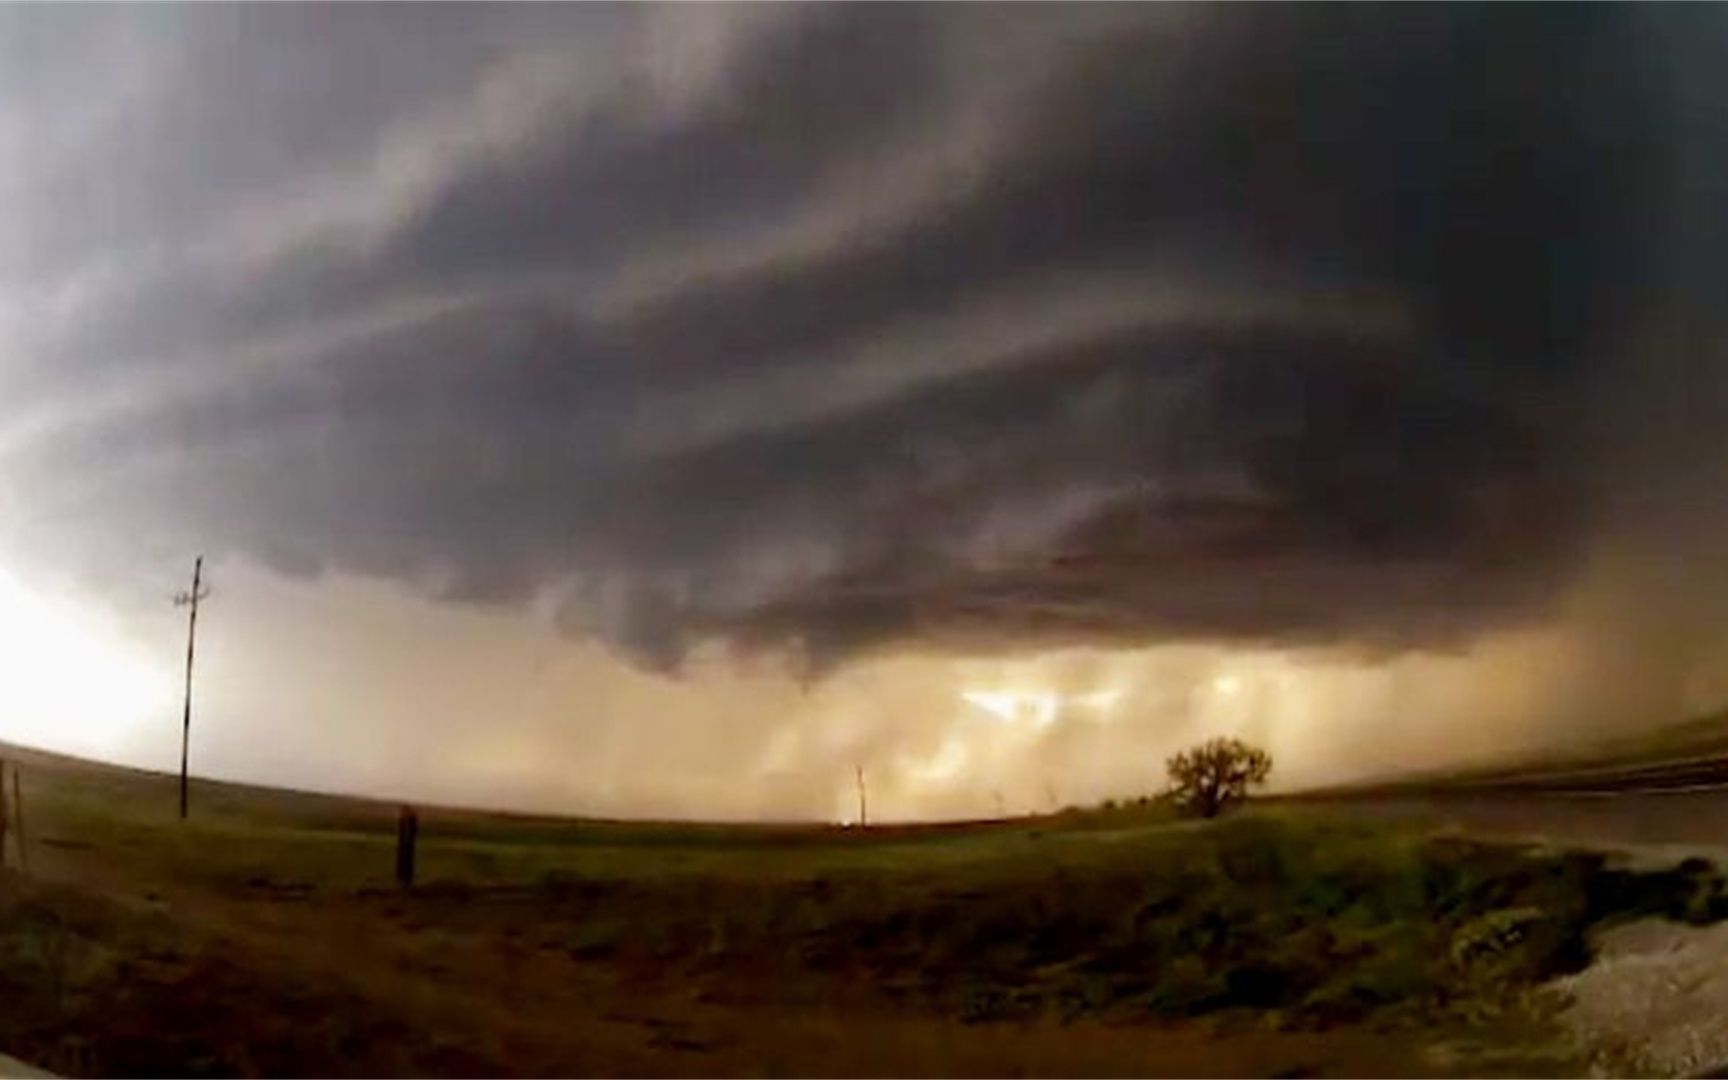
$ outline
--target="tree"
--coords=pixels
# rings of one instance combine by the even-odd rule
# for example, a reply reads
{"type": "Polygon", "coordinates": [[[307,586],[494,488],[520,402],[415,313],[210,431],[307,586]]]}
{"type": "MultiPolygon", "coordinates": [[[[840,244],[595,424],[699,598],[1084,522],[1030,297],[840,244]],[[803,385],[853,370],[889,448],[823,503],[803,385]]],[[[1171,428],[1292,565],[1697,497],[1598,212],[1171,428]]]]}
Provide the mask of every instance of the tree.
{"type": "Polygon", "coordinates": [[[1166,765],[1170,783],[1168,794],[1180,811],[1207,819],[1217,816],[1228,803],[1245,799],[1249,786],[1264,785],[1273,762],[1267,752],[1233,737],[1218,737],[1168,758],[1166,765]]]}

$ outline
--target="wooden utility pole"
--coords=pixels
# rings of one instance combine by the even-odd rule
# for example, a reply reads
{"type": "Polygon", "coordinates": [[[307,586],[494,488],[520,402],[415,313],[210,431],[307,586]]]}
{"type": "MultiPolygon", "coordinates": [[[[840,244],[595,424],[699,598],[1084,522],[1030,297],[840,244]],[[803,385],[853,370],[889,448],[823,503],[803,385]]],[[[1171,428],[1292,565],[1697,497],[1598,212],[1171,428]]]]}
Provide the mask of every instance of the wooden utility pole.
{"type": "Polygon", "coordinates": [[[867,793],[863,769],[861,765],[855,765],[855,774],[859,803],[859,823],[862,828],[868,825],[867,808],[867,793]]]}
{"type": "Polygon", "coordinates": [[[195,639],[199,602],[210,595],[210,591],[202,585],[202,555],[195,558],[191,590],[177,595],[174,600],[175,606],[188,606],[189,612],[182,739],[179,784],[179,818],[184,821],[188,812],[188,763],[195,639]]]}

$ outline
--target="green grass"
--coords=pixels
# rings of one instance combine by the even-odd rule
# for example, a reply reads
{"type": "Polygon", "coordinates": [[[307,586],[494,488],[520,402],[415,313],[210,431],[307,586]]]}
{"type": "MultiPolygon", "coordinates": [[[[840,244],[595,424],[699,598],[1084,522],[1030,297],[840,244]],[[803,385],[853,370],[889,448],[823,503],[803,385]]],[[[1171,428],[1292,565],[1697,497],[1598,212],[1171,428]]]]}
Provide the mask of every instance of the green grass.
{"type": "Polygon", "coordinates": [[[1363,828],[1308,815],[1249,815],[1212,825],[1048,841],[1036,852],[974,849],[970,861],[852,869],[804,882],[746,882],[731,874],[702,881],[700,906],[688,906],[683,891],[623,884],[567,883],[586,911],[633,913],[607,940],[608,950],[655,956],[708,955],[718,966],[769,970],[814,967],[842,978],[894,985],[927,1007],[968,1021],[1039,1013],[1186,1016],[1247,1009],[1274,1013],[1280,1023],[1320,1025],[1402,1013],[1421,1021],[1444,1009],[1466,1018],[1507,1008],[1521,990],[1586,962],[1586,933],[1603,921],[1652,914],[1711,919],[1725,914],[1720,883],[1712,873],[1635,874],[1611,869],[1597,855],[1541,853],[1430,839],[1381,827],[1363,828]]]}
{"type": "MultiPolygon", "coordinates": [[[[614,879],[717,874],[753,878],[958,867],[1026,858],[1068,858],[1068,853],[1111,846],[1171,820],[1162,806],[1077,811],[1012,823],[876,827],[866,830],[808,825],[737,825],[561,819],[443,808],[421,808],[420,879],[486,885],[529,885],[550,876],[614,879]]],[[[140,772],[73,765],[41,756],[38,767],[26,766],[27,818],[36,842],[87,844],[116,859],[183,878],[232,883],[264,873],[338,889],[387,884],[393,871],[395,805],[194,781],[191,820],[178,822],[173,778],[140,772]]]]}

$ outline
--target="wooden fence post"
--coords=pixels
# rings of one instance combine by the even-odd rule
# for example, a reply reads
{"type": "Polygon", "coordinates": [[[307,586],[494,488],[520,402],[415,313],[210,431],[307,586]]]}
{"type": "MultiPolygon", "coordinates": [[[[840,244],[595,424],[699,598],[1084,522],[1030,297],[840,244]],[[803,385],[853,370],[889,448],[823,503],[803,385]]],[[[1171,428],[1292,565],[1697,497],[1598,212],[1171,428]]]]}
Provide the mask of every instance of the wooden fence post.
{"type": "Polygon", "coordinates": [[[411,807],[403,806],[399,809],[396,854],[396,880],[399,887],[406,888],[413,886],[415,872],[415,852],[418,830],[418,822],[416,813],[411,807]]]}
{"type": "Polygon", "coordinates": [[[12,768],[13,819],[12,823],[15,834],[15,842],[20,869],[28,873],[28,854],[24,821],[21,767],[14,761],[12,768]]]}
{"type": "Polygon", "coordinates": [[[6,759],[0,757],[0,867],[5,866],[5,845],[8,828],[8,811],[6,783],[7,763],[6,759]]]}

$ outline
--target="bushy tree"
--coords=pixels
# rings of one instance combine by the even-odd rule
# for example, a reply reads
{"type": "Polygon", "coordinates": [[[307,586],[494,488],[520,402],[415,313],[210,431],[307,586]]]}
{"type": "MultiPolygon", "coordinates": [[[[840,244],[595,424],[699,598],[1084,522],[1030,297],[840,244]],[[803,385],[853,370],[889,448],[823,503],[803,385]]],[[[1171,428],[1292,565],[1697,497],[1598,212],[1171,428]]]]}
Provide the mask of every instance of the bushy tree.
{"type": "Polygon", "coordinates": [[[1170,784],[1168,795],[1179,810],[1192,815],[1209,818],[1216,816],[1228,803],[1244,799],[1250,786],[1264,785],[1272,765],[1270,754],[1235,737],[1218,737],[1170,757],[1166,764],[1170,784]]]}

